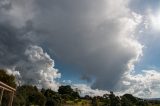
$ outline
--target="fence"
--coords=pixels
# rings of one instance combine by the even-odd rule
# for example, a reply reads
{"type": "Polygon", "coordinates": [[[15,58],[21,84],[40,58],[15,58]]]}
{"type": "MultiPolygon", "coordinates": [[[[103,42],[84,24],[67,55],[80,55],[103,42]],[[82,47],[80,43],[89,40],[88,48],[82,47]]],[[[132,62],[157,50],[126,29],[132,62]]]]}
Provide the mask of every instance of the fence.
{"type": "Polygon", "coordinates": [[[10,92],[9,93],[9,98],[7,98],[8,100],[8,106],[12,106],[12,105],[14,94],[16,90],[16,89],[11,87],[4,83],[0,81],[0,88],[1,92],[0,99],[0,106],[2,106],[2,102],[4,91],[10,92]]]}

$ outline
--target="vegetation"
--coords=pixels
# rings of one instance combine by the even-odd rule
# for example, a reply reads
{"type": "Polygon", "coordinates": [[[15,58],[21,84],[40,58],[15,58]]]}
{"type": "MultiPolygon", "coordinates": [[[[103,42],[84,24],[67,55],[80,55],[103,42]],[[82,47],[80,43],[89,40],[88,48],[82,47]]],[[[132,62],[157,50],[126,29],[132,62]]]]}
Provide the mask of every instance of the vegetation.
{"type": "MultiPolygon", "coordinates": [[[[160,106],[160,101],[156,100],[145,100],[132,96],[134,95],[129,94],[125,94],[122,96],[117,96],[112,92],[111,92],[108,94],[104,94],[103,96],[99,96],[91,97],[88,95],[81,97],[80,96],[77,89],[72,89],[70,85],[63,85],[59,87],[58,92],[56,92],[50,89],[43,89],[43,87],[40,91],[36,86],[28,85],[23,85],[17,87],[16,92],[14,97],[13,106],[160,106]]],[[[14,76],[10,75],[7,74],[4,70],[0,70],[0,80],[9,85],[13,87],[15,87],[16,85],[14,76]]],[[[6,106],[8,95],[9,97],[9,93],[5,92],[4,91],[4,96],[2,100],[3,100],[2,106],[6,106]]]]}
{"type": "Polygon", "coordinates": [[[16,88],[15,77],[12,75],[8,75],[5,70],[1,69],[0,70],[0,82],[1,80],[4,84],[5,83],[10,86],[14,88],[16,88]]]}

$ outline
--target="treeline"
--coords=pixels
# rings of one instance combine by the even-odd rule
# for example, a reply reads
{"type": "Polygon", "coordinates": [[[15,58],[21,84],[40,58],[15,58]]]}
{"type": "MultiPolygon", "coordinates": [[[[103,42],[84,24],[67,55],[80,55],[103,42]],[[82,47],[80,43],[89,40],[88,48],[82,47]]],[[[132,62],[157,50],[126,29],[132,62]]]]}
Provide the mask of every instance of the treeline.
{"type": "MultiPolygon", "coordinates": [[[[129,94],[125,94],[122,96],[117,96],[112,92],[108,93],[110,94],[105,94],[102,96],[98,96],[92,97],[88,95],[86,95],[83,97],[81,97],[79,93],[80,93],[78,89],[72,89],[70,85],[64,85],[60,86],[57,92],[54,91],[50,89],[39,89],[35,86],[29,85],[23,85],[17,87],[13,102],[13,106],[67,106],[65,105],[70,106],[160,106],[160,101],[156,100],[146,100],[135,97],[133,95],[129,94]]],[[[8,75],[5,70],[0,70],[0,81],[1,81],[9,85],[9,86],[16,87],[15,78],[13,75],[8,75]]],[[[8,99],[9,97],[9,92],[4,92],[4,95],[2,99],[2,106],[7,106],[8,99]]]]}
{"type": "MultiPolygon", "coordinates": [[[[78,102],[82,104],[80,105],[87,106],[84,104],[87,104],[91,106],[149,106],[149,104],[146,100],[140,99],[135,97],[130,94],[126,94],[120,97],[115,95],[113,92],[110,92],[110,94],[104,94],[103,96],[99,96],[91,97],[88,95],[87,95],[84,97],[80,97],[79,93],[71,88],[69,85],[59,87],[58,92],[56,92],[50,89],[44,89],[38,90],[36,86],[26,85],[22,85],[24,86],[17,87],[16,95],[15,95],[13,103],[13,106],[52,106],[63,106],[67,104],[71,105],[75,105],[79,103],[78,102]],[[69,101],[73,103],[68,103],[69,101]],[[84,103],[81,103],[82,102],[84,103]]],[[[1,106],[6,106],[4,101],[5,99],[4,97],[3,100],[3,105],[1,106]]],[[[7,102],[7,97],[6,100],[7,102]]]]}
{"type": "Polygon", "coordinates": [[[91,97],[88,95],[81,97],[76,89],[72,89],[70,85],[60,86],[57,92],[54,91],[50,89],[44,89],[38,90],[36,86],[27,85],[23,85],[23,86],[18,87],[16,93],[15,98],[14,96],[13,106],[36,106],[34,105],[43,106],[62,106],[66,105],[66,104],[75,106],[76,105],[80,106],[78,105],[88,106],[86,105],[93,106],[151,106],[155,104],[158,104],[157,101],[149,101],[138,98],[130,94],[125,94],[122,96],[117,96],[112,92],[111,92],[108,94],[104,94],[103,96],[99,96],[91,97]]]}
{"type": "Polygon", "coordinates": [[[18,87],[16,93],[16,95],[13,102],[13,106],[29,106],[33,105],[44,106],[62,106],[60,105],[65,104],[65,101],[70,101],[68,100],[74,101],[76,99],[80,99],[79,93],[73,90],[69,85],[65,86],[60,86],[58,90],[58,92],[56,92],[50,89],[44,89],[38,90],[36,86],[27,85],[23,85],[23,86],[18,87]]]}

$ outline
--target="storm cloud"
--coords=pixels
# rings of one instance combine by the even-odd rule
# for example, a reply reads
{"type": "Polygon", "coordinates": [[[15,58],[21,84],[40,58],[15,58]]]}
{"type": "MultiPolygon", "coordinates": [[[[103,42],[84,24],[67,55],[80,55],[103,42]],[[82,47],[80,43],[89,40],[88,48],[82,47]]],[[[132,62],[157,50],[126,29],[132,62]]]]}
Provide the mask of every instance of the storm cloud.
{"type": "Polygon", "coordinates": [[[97,1],[86,0],[76,1],[71,0],[65,1],[48,1],[48,2],[39,0],[36,4],[39,11],[33,19],[33,26],[38,33],[37,37],[39,37],[38,41],[43,42],[47,45],[47,47],[53,48],[54,53],[56,54],[59,59],[66,63],[74,66],[81,70],[83,80],[85,78],[87,81],[93,78],[95,80],[91,88],[95,88],[111,90],[116,90],[116,86],[122,75],[127,71],[131,70],[133,67],[135,62],[142,53],[142,45],[136,40],[135,31],[137,26],[140,22],[141,19],[139,15],[131,11],[128,7],[128,1],[117,0],[113,1],[105,1],[107,0],[97,1]]]}
{"type": "Polygon", "coordinates": [[[55,81],[56,78],[60,78],[60,74],[54,67],[54,61],[44,50],[47,48],[41,48],[44,46],[51,50],[49,54],[53,55],[64,63],[65,63],[77,68],[73,71],[81,70],[81,80],[94,81],[90,88],[105,90],[117,90],[119,84],[126,73],[130,73],[134,68],[134,65],[142,54],[142,50],[143,46],[138,42],[136,34],[137,28],[141,21],[141,15],[135,13],[128,8],[129,0],[56,0],[11,0],[13,1],[6,0],[2,0],[0,7],[0,20],[1,24],[0,29],[0,67],[10,67],[16,66],[15,70],[19,70],[23,81],[27,83],[39,85],[43,87],[47,86],[53,88],[60,84],[55,81]]]}
{"type": "Polygon", "coordinates": [[[17,75],[17,80],[20,80],[21,83],[18,84],[31,84],[36,85],[41,88],[41,87],[46,88],[51,88],[55,90],[57,90],[59,84],[55,81],[56,78],[60,78],[61,74],[57,72],[59,71],[58,70],[54,68],[54,60],[52,60],[48,54],[44,52],[42,48],[38,46],[35,46],[30,40],[25,38],[21,32],[21,31],[10,26],[2,25],[1,24],[0,31],[0,59],[0,67],[6,69],[9,74],[17,75]]]}
{"type": "MultiPolygon", "coordinates": [[[[19,85],[20,84],[31,84],[39,86],[37,87],[50,88],[56,90],[58,89],[59,83],[54,80],[61,77],[61,75],[55,67],[54,69],[54,61],[41,47],[37,45],[28,38],[32,31],[28,24],[30,20],[26,18],[25,20],[21,19],[20,23],[17,18],[14,18],[14,16],[17,16],[17,10],[13,13],[15,6],[13,2],[4,0],[5,1],[0,1],[1,6],[0,13],[2,17],[1,16],[0,23],[0,67],[6,69],[9,74],[12,74],[16,76],[19,85]],[[10,6],[10,8],[6,8],[6,6],[10,6]]],[[[18,18],[24,18],[22,17],[18,16],[18,18]]],[[[20,14],[20,16],[24,16],[22,15],[20,14]]]]}

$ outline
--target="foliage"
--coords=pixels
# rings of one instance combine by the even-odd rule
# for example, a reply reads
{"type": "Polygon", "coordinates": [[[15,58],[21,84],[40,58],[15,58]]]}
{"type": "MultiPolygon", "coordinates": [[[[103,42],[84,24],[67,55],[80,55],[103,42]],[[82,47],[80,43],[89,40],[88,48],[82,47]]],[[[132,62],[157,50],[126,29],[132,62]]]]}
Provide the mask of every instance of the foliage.
{"type": "Polygon", "coordinates": [[[45,96],[47,100],[45,106],[59,106],[57,105],[61,104],[61,99],[60,94],[59,94],[56,92],[50,89],[44,90],[46,89],[42,89],[41,91],[44,96],[45,96]]]}
{"type": "Polygon", "coordinates": [[[131,103],[133,102],[131,102],[124,96],[122,96],[121,99],[121,105],[124,106],[135,106],[131,103]]]}
{"type": "Polygon", "coordinates": [[[110,92],[109,98],[110,100],[110,106],[120,106],[120,99],[117,95],[116,97],[113,92],[110,92]]]}
{"type": "Polygon", "coordinates": [[[22,95],[18,94],[17,93],[14,97],[13,104],[13,106],[24,106],[26,101],[25,100],[22,95]]]}
{"type": "Polygon", "coordinates": [[[44,95],[40,92],[38,91],[37,87],[34,86],[34,87],[30,85],[24,85],[22,86],[17,88],[17,93],[16,91],[17,94],[22,96],[24,98],[25,102],[25,106],[35,105],[44,106],[46,101],[46,99],[44,95]]]}
{"type": "Polygon", "coordinates": [[[153,104],[151,105],[149,105],[148,101],[132,96],[134,95],[129,94],[125,94],[122,96],[117,96],[112,92],[109,93],[111,94],[104,94],[103,96],[99,96],[91,97],[88,95],[85,96],[80,98],[78,93],[74,95],[74,93],[77,93],[69,86],[60,86],[58,92],[56,92],[50,89],[41,89],[41,91],[40,91],[35,87],[27,85],[22,85],[24,86],[18,87],[17,92],[17,100],[16,98],[13,106],[23,106],[25,103],[25,106],[35,105],[44,106],[61,106],[66,105],[83,106],[151,106],[157,102],[150,101],[150,104],[153,104]],[[78,96],[78,100],[77,98],[78,96]]]}
{"type": "MultiPolygon", "coordinates": [[[[0,69],[0,81],[14,88],[16,88],[16,86],[15,77],[12,75],[7,74],[6,70],[0,69]]],[[[2,101],[2,106],[4,106],[8,104],[9,99],[7,98],[10,98],[10,93],[6,91],[4,91],[2,101]]]]}
{"type": "Polygon", "coordinates": [[[72,100],[80,98],[79,93],[78,92],[73,90],[70,85],[65,85],[67,86],[60,86],[58,90],[58,93],[61,94],[62,98],[68,100],[72,100]]]}
{"type": "Polygon", "coordinates": [[[129,101],[133,103],[137,103],[138,102],[138,98],[137,98],[130,94],[124,94],[123,97],[126,97],[129,101]]]}
{"type": "Polygon", "coordinates": [[[16,88],[16,86],[15,77],[12,75],[7,74],[6,70],[0,69],[0,81],[1,81],[6,84],[14,88],[16,88]]]}
{"type": "Polygon", "coordinates": [[[58,90],[58,93],[64,95],[62,94],[66,94],[69,95],[72,91],[73,93],[73,88],[72,90],[71,86],[67,85],[65,86],[60,86],[58,90]]]}

